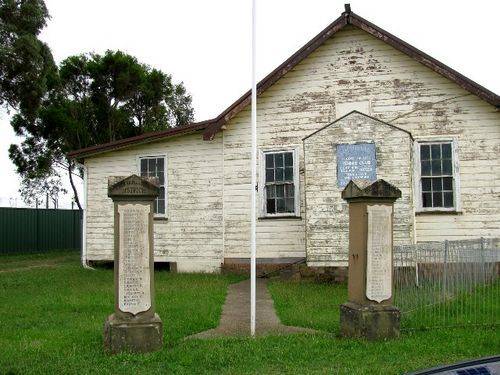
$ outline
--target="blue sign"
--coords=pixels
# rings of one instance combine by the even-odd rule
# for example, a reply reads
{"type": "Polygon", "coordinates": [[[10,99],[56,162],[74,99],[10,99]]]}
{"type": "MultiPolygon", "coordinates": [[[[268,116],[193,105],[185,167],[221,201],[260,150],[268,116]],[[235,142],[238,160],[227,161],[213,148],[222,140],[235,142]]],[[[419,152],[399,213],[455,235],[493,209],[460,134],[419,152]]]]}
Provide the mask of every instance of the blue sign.
{"type": "Polygon", "coordinates": [[[376,152],[374,143],[359,143],[355,144],[338,144],[336,148],[337,154],[337,179],[338,187],[342,189],[353,179],[362,179],[375,180],[377,179],[376,170],[376,152]]]}

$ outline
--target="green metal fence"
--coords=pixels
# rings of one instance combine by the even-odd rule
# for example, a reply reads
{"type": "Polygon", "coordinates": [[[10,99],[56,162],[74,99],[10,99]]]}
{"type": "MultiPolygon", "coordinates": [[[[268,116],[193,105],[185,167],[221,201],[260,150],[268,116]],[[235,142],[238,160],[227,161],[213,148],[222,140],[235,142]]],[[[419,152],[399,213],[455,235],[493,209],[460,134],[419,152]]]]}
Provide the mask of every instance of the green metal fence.
{"type": "Polygon", "coordinates": [[[72,249],[76,251],[81,249],[82,223],[82,212],[78,210],[54,209],[10,208],[4,207],[0,207],[0,253],[19,253],[42,252],[58,249],[72,249]]]}

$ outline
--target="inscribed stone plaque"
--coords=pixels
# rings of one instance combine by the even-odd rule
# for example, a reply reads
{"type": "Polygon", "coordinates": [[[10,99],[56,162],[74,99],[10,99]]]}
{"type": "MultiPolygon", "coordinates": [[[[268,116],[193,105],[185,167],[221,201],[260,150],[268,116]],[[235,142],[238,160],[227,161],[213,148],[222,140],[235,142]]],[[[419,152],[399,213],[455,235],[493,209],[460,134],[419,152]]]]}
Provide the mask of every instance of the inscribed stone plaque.
{"type": "Polygon", "coordinates": [[[359,143],[357,144],[339,144],[336,146],[337,158],[337,183],[339,188],[344,188],[351,179],[364,179],[372,181],[376,180],[376,152],[374,143],[359,143]]]}
{"type": "Polygon", "coordinates": [[[366,297],[379,303],[390,298],[392,294],[392,221],[391,223],[392,206],[379,205],[367,206],[368,218],[367,255],[366,284],[366,297]]]}
{"type": "Polygon", "coordinates": [[[140,204],[118,204],[119,222],[119,284],[118,289],[119,309],[124,312],[128,312],[135,315],[141,312],[147,311],[151,306],[150,283],[150,271],[149,258],[150,248],[148,225],[150,209],[150,205],[140,204]]]}

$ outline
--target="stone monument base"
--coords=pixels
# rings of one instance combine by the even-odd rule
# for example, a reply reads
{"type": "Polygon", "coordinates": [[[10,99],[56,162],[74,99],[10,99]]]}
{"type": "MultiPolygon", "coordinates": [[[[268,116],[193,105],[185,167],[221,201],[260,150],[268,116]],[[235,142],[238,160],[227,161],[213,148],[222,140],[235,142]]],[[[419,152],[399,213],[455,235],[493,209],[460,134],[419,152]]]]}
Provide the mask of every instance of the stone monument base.
{"type": "Polygon", "coordinates": [[[163,343],[163,324],[160,318],[157,314],[151,319],[144,321],[133,322],[135,321],[118,319],[114,313],[107,318],[104,327],[104,347],[105,351],[111,354],[116,354],[121,352],[142,353],[157,351],[162,349],[163,343]]]}
{"type": "Polygon", "coordinates": [[[398,337],[400,330],[400,310],[393,306],[364,306],[350,302],[340,305],[340,331],[342,336],[347,337],[361,337],[373,340],[398,337]]]}

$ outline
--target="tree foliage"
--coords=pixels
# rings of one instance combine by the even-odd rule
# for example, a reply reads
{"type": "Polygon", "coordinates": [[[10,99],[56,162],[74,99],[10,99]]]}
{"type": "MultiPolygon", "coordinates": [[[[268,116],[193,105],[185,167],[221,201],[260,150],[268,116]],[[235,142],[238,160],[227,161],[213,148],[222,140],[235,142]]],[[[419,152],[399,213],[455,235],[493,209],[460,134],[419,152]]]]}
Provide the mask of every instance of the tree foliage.
{"type": "Polygon", "coordinates": [[[182,84],[174,84],[170,75],[138,62],[136,58],[119,51],[108,51],[103,55],[94,54],[73,56],[66,59],[60,64],[57,84],[43,101],[34,120],[22,113],[15,115],[10,123],[17,134],[26,137],[21,145],[10,145],[9,154],[21,176],[36,179],[55,175],[58,166],[68,171],[76,202],[80,205],[72,179],[73,173],[82,174],[75,167],[74,161],[69,160],[66,156],[69,151],[117,140],[147,132],[185,125],[194,119],[190,96],[182,84]]]}
{"type": "Polygon", "coordinates": [[[45,201],[48,207],[50,201],[55,209],[57,208],[59,197],[59,195],[67,193],[66,189],[62,187],[60,175],[55,174],[52,176],[45,176],[41,178],[32,178],[24,177],[21,182],[21,186],[19,191],[24,202],[29,205],[38,205],[45,201]]]}
{"type": "Polygon", "coordinates": [[[33,118],[43,98],[55,83],[57,76],[56,67],[49,47],[38,39],[38,35],[45,25],[49,15],[43,0],[0,0],[0,105],[6,105],[19,110],[27,117],[33,118]]]}

